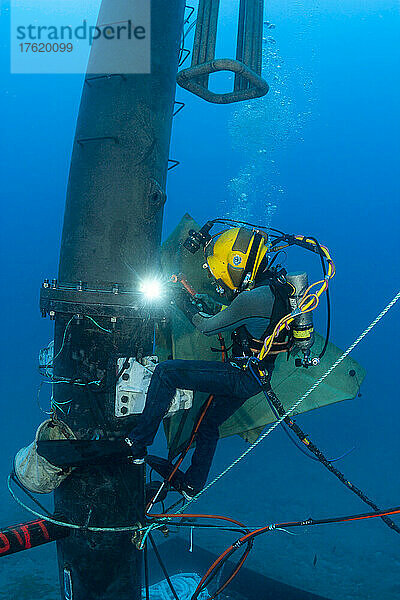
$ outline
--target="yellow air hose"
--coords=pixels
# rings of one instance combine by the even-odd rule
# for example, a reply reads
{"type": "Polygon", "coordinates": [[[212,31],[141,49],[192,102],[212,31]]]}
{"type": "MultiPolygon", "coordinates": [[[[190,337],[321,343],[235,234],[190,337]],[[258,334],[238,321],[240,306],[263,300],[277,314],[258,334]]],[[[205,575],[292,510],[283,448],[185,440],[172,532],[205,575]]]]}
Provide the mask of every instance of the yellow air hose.
{"type": "MultiPolygon", "coordinates": [[[[270,352],[274,340],[300,313],[305,313],[313,311],[318,305],[320,296],[328,289],[329,280],[333,278],[336,272],[335,266],[327,246],[319,245],[328,264],[327,274],[325,278],[310,285],[305,292],[300,301],[298,308],[282,318],[277,324],[272,332],[265,340],[262,348],[257,358],[261,360],[270,352]],[[311,293],[309,292],[317,286],[320,286],[316,292],[311,293]]],[[[294,239],[316,246],[316,242],[298,234],[294,239]]]]}

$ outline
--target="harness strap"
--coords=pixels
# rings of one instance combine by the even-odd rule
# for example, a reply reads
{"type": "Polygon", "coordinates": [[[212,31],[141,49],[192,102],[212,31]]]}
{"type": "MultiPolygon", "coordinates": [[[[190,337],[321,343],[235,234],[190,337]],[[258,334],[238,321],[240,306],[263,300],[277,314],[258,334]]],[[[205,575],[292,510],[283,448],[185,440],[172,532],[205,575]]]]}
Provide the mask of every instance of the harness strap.
{"type": "MultiPolygon", "coordinates": [[[[267,273],[259,283],[262,285],[269,285],[274,295],[274,300],[269,325],[261,337],[261,339],[255,339],[249,333],[245,325],[243,325],[233,332],[232,337],[234,348],[236,344],[244,355],[249,357],[259,353],[263,346],[265,338],[272,333],[276,325],[285,315],[289,314],[290,310],[289,298],[292,293],[292,287],[288,284],[279,282],[271,273],[267,273]]],[[[283,330],[273,343],[269,355],[276,358],[277,354],[289,351],[292,345],[292,336],[291,332],[287,330],[283,330]]],[[[254,247],[254,241],[250,253],[250,255],[254,247]]],[[[261,234],[259,238],[263,239],[261,234]]]]}
{"type": "Polygon", "coordinates": [[[254,278],[254,268],[261,242],[264,240],[263,236],[259,233],[255,233],[252,244],[250,249],[249,254],[244,271],[243,278],[240,285],[242,285],[247,275],[250,274],[250,278],[254,278]]]}

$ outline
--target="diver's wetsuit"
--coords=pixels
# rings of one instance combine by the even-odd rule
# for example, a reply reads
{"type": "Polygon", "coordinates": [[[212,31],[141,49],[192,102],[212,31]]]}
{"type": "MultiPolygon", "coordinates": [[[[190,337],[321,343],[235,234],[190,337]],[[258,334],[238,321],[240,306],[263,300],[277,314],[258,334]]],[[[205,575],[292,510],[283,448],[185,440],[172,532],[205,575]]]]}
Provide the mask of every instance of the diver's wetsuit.
{"type": "MultiPolygon", "coordinates": [[[[178,388],[213,394],[214,398],[202,421],[196,436],[196,445],[191,465],[186,474],[186,483],[196,490],[201,490],[205,485],[219,437],[218,427],[235,412],[247,399],[257,394],[260,390],[259,384],[248,370],[245,371],[234,365],[234,358],[229,362],[194,360],[168,360],[157,365],[151,379],[147,394],[146,405],[138,424],[130,435],[135,448],[139,451],[152,444],[161,421],[167,412],[178,388]]],[[[251,291],[245,291],[238,295],[227,308],[212,316],[197,312],[192,318],[192,323],[203,333],[208,336],[225,331],[232,331],[244,325],[252,337],[258,339],[262,336],[269,324],[275,297],[269,285],[262,284],[251,291]]],[[[273,360],[268,371],[272,370],[273,360]]]]}

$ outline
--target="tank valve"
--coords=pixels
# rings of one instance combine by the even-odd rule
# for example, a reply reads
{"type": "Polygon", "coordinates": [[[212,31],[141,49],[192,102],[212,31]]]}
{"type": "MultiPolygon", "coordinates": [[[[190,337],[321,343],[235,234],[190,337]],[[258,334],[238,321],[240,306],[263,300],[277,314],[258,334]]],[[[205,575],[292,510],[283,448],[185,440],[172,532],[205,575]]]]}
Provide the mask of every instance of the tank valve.
{"type": "Polygon", "coordinates": [[[301,308],[301,302],[308,289],[308,277],[306,272],[295,272],[286,275],[286,280],[296,289],[289,299],[292,311],[292,315],[294,316],[292,329],[294,341],[296,348],[303,351],[305,358],[302,362],[302,366],[312,366],[308,364],[309,350],[314,342],[313,316],[311,311],[303,312],[301,308]]]}
{"type": "Polygon", "coordinates": [[[296,358],[295,361],[295,366],[298,367],[302,367],[306,368],[316,366],[320,363],[320,361],[319,357],[310,357],[309,352],[310,351],[306,352],[305,351],[303,358],[296,358]]]}

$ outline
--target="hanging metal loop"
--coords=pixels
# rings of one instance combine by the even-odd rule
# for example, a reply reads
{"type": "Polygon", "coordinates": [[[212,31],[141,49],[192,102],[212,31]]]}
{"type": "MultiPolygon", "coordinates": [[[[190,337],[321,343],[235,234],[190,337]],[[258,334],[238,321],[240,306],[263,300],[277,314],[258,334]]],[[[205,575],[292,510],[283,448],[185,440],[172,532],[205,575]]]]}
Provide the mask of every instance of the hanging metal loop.
{"type": "Polygon", "coordinates": [[[270,90],[267,82],[261,77],[262,59],[262,37],[264,0],[240,0],[236,55],[236,59],[215,59],[215,53],[217,34],[220,0],[200,0],[198,12],[191,67],[178,72],[177,81],[180,86],[209,102],[224,104],[242,101],[264,96],[270,90]],[[235,74],[234,90],[224,93],[212,92],[209,88],[209,75],[220,71],[227,71],[235,74]]]}

